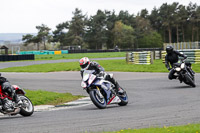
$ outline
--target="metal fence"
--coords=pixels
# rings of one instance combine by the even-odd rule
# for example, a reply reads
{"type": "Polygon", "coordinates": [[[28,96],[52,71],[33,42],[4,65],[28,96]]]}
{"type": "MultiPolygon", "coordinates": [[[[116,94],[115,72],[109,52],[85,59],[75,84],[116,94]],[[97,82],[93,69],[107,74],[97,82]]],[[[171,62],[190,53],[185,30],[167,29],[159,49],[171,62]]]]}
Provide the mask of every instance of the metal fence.
{"type": "Polygon", "coordinates": [[[127,52],[126,55],[126,59],[127,63],[132,64],[153,64],[153,52],[151,51],[144,51],[142,52],[127,52]]]}

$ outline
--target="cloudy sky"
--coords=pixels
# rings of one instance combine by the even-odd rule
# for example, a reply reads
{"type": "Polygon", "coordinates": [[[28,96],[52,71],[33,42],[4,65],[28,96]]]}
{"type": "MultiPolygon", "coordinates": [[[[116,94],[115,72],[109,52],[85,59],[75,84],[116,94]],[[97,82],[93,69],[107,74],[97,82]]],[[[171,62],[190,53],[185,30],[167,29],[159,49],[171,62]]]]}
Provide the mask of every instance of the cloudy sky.
{"type": "Polygon", "coordinates": [[[200,5],[200,0],[0,0],[0,33],[36,33],[37,31],[35,27],[38,25],[45,24],[53,30],[55,30],[55,26],[63,22],[71,20],[72,16],[72,12],[77,8],[81,9],[83,14],[87,14],[88,16],[96,14],[98,9],[111,11],[114,10],[117,14],[121,10],[127,10],[131,14],[137,14],[142,9],[146,8],[149,12],[155,7],[160,7],[164,2],[170,4],[174,2],[178,2],[184,5],[188,5],[190,1],[199,5],[200,5]]]}

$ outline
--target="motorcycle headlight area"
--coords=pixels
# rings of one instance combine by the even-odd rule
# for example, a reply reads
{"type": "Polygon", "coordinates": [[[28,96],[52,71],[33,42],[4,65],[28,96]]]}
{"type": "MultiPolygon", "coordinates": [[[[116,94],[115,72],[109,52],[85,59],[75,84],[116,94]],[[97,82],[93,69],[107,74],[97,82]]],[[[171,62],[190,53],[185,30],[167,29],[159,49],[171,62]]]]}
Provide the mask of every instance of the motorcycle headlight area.
{"type": "Polygon", "coordinates": [[[180,71],[182,69],[180,67],[176,67],[175,69],[176,71],[180,71]]]}
{"type": "Polygon", "coordinates": [[[182,69],[186,66],[185,65],[183,62],[181,65],[181,69],[182,69]]]}
{"type": "Polygon", "coordinates": [[[81,83],[81,87],[86,88],[87,86],[85,82],[83,80],[81,83]]]}
{"type": "Polygon", "coordinates": [[[92,82],[93,82],[96,77],[96,76],[92,74],[91,76],[90,74],[90,77],[88,81],[89,86],[92,82]]]}

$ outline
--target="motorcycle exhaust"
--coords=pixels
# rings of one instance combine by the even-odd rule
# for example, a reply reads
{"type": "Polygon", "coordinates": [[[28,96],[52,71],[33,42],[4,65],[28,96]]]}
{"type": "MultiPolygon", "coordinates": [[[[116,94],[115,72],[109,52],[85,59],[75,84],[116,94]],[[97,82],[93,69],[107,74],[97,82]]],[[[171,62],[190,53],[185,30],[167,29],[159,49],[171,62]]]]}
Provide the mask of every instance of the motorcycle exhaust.
{"type": "Polygon", "coordinates": [[[6,113],[8,115],[17,115],[20,111],[21,109],[19,107],[15,109],[14,112],[6,113]]]}

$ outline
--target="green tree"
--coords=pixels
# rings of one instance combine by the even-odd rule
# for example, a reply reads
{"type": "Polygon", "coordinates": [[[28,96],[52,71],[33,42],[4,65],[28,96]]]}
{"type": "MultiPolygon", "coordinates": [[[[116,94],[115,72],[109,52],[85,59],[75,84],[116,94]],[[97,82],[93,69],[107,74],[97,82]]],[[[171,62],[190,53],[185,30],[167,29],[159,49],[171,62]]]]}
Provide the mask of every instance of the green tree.
{"type": "Polygon", "coordinates": [[[180,23],[181,29],[182,39],[181,39],[184,43],[185,41],[185,31],[186,29],[185,28],[187,24],[188,14],[188,13],[185,6],[181,5],[179,6],[179,10],[178,14],[180,18],[180,23]]]}
{"type": "Polygon", "coordinates": [[[23,35],[22,39],[24,42],[24,46],[27,46],[32,43],[36,45],[37,46],[37,50],[41,49],[40,48],[40,41],[38,37],[31,34],[26,34],[28,35],[23,35]]]}
{"type": "Polygon", "coordinates": [[[169,4],[165,3],[161,6],[159,10],[159,14],[161,17],[162,25],[167,28],[168,31],[169,43],[173,42],[172,41],[172,27],[173,27],[175,22],[173,21],[177,18],[175,18],[175,14],[177,10],[178,3],[174,2],[174,3],[167,5],[169,4]]]}
{"type": "Polygon", "coordinates": [[[200,6],[198,6],[196,12],[197,24],[196,22],[197,32],[197,36],[196,39],[197,37],[196,41],[200,41],[200,33],[199,35],[200,29],[200,6]]]}
{"type": "Polygon", "coordinates": [[[46,26],[47,25],[42,24],[41,26],[36,26],[36,29],[38,29],[38,32],[36,36],[29,34],[23,36],[22,40],[25,41],[24,47],[25,46],[26,46],[30,44],[31,43],[33,43],[37,45],[37,49],[39,50],[39,47],[42,42],[44,46],[45,51],[46,49],[46,42],[50,42],[52,38],[52,37],[49,32],[50,32],[51,29],[46,26]]]}
{"type": "Polygon", "coordinates": [[[86,34],[85,36],[85,40],[88,44],[89,48],[94,49],[102,49],[102,47],[105,43],[106,45],[107,40],[106,33],[107,29],[106,24],[106,16],[104,12],[100,10],[98,10],[96,15],[92,16],[91,17],[88,21],[87,26],[86,34]]]}
{"type": "Polygon", "coordinates": [[[141,47],[140,46],[140,44],[138,40],[141,40],[139,39],[144,37],[143,36],[148,34],[152,32],[153,30],[152,28],[149,20],[144,18],[140,16],[136,16],[135,20],[136,20],[135,34],[136,38],[136,43],[134,44],[136,44],[135,48],[141,47]]]}
{"type": "Polygon", "coordinates": [[[146,9],[142,9],[140,13],[140,17],[148,19],[147,18],[149,17],[148,12],[148,10],[146,9]]]}
{"type": "Polygon", "coordinates": [[[66,22],[59,24],[56,26],[56,30],[54,31],[53,32],[53,40],[51,41],[56,42],[60,42],[61,47],[65,45],[66,43],[66,35],[69,29],[69,22],[66,22]]]}
{"type": "Polygon", "coordinates": [[[192,42],[195,41],[195,31],[198,31],[199,28],[197,24],[198,24],[199,21],[198,18],[199,15],[197,11],[198,7],[196,3],[193,4],[191,1],[187,7],[187,12],[188,10],[189,19],[188,17],[191,26],[192,32],[191,40],[192,42]]]}
{"type": "Polygon", "coordinates": [[[117,20],[117,16],[113,10],[113,12],[107,11],[105,11],[106,19],[106,26],[107,28],[106,33],[107,39],[106,43],[107,49],[113,49],[114,47],[114,37],[112,31],[112,30],[114,27],[115,23],[117,20]]]}
{"type": "Polygon", "coordinates": [[[74,45],[83,47],[82,46],[84,40],[83,39],[85,31],[85,15],[82,15],[82,11],[77,8],[76,7],[75,12],[73,12],[74,17],[73,15],[71,22],[70,20],[69,29],[69,30],[66,37],[66,41],[68,45],[74,45]]]}
{"type": "Polygon", "coordinates": [[[140,44],[139,47],[142,48],[158,48],[162,47],[163,42],[162,39],[161,35],[155,31],[154,31],[150,33],[143,36],[143,37],[138,40],[139,44],[140,44]]]}
{"type": "Polygon", "coordinates": [[[43,43],[44,47],[44,50],[46,50],[46,42],[50,42],[51,40],[50,30],[52,30],[50,28],[43,24],[40,26],[36,26],[36,29],[38,29],[37,40],[39,40],[39,42],[43,43]]]}
{"type": "Polygon", "coordinates": [[[33,42],[33,37],[35,37],[31,34],[25,34],[27,35],[23,35],[22,39],[24,42],[24,46],[27,46],[28,44],[33,42]]]}
{"type": "Polygon", "coordinates": [[[115,24],[114,29],[112,30],[114,37],[114,45],[119,47],[120,48],[133,48],[134,46],[134,35],[133,37],[134,29],[130,26],[126,25],[121,22],[123,21],[117,21],[115,24]]]}

